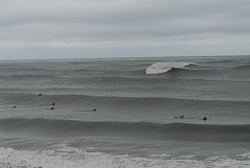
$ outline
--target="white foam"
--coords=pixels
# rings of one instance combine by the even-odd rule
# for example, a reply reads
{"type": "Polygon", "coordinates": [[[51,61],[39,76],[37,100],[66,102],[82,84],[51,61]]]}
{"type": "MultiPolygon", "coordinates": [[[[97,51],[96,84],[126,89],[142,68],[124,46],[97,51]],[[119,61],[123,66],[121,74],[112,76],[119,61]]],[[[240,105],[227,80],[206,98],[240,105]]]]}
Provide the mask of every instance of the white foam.
{"type": "Polygon", "coordinates": [[[128,168],[132,167],[141,168],[147,167],[150,168],[160,168],[167,167],[171,168],[178,167],[193,168],[197,167],[202,168],[235,166],[236,167],[246,167],[250,166],[250,160],[237,160],[225,157],[211,158],[207,160],[197,160],[188,158],[182,159],[181,158],[177,159],[158,158],[145,158],[133,157],[126,155],[114,155],[99,153],[90,153],[75,148],[67,147],[66,145],[56,150],[38,151],[20,151],[14,150],[10,148],[0,148],[0,168],[14,168],[18,167],[29,168],[36,168],[40,167],[45,168],[85,168],[115,168],[119,167],[128,168]]]}
{"type": "Polygon", "coordinates": [[[155,63],[150,66],[145,70],[146,74],[159,74],[167,72],[172,70],[172,68],[184,68],[184,67],[189,65],[192,63],[188,62],[157,62],[159,63],[155,63]]]}

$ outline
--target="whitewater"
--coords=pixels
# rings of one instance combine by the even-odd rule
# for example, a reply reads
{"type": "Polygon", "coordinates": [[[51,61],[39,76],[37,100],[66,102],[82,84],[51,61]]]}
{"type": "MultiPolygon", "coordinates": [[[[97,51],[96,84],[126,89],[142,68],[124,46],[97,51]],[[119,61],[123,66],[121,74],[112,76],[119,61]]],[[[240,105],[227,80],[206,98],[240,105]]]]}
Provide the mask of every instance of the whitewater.
{"type": "Polygon", "coordinates": [[[162,168],[187,167],[208,168],[241,167],[246,168],[250,166],[250,71],[250,56],[223,56],[218,57],[182,57],[148,58],[106,59],[28,60],[0,61],[0,168],[59,168],[82,167],[87,168],[104,167],[141,167],[162,168]],[[202,120],[205,115],[207,120],[202,120]]]}
{"type": "Polygon", "coordinates": [[[183,69],[187,66],[192,64],[193,63],[183,62],[157,62],[159,63],[155,63],[150,66],[146,68],[146,74],[159,74],[164,73],[170,71],[175,68],[176,69],[183,69]]]}

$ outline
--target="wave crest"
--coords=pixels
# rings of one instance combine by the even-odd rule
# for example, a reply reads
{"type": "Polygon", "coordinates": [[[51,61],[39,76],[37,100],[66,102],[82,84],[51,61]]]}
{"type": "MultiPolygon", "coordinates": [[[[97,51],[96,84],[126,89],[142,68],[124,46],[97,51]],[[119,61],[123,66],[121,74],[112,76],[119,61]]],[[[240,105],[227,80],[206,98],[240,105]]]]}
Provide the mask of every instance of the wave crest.
{"type": "Polygon", "coordinates": [[[47,136],[45,137],[52,136],[51,138],[75,137],[94,136],[112,136],[129,137],[137,139],[152,140],[166,140],[189,141],[196,141],[205,142],[209,141],[220,142],[249,142],[250,138],[250,125],[211,125],[199,124],[177,123],[173,123],[165,124],[161,123],[141,122],[114,122],[106,121],[94,122],[89,122],[73,120],[41,119],[43,118],[31,119],[19,119],[0,119],[0,133],[3,134],[7,132],[12,133],[16,136],[19,133],[23,134],[19,136],[26,136],[28,132],[29,137],[34,136],[47,136]]]}
{"type": "Polygon", "coordinates": [[[181,69],[187,66],[193,64],[189,62],[157,62],[159,63],[155,63],[151,65],[145,70],[146,74],[160,74],[170,71],[174,68],[179,68],[181,69]]]}

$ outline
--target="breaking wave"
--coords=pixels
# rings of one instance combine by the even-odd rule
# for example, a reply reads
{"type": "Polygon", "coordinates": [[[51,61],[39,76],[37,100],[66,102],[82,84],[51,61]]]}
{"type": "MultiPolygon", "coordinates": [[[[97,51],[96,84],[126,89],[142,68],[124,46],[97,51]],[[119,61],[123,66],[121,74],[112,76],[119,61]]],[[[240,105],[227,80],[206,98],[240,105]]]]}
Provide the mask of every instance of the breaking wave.
{"type": "Polygon", "coordinates": [[[157,62],[159,63],[155,63],[151,65],[145,70],[146,74],[160,74],[170,71],[175,68],[178,69],[182,69],[187,66],[190,65],[194,64],[190,62],[157,62]]]}
{"type": "Polygon", "coordinates": [[[150,158],[132,157],[128,155],[113,155],[102,153],[92,153],[65,145],[60,145],[57,150],[35,151],[21,151],[15,150],[11,148],[0,148],[0,167],[3,168],[18,168],[16,167],[25,168],[66,168],[73,167],[78,168],[82,167],[89,168],[111,168],[124,167],[122,168],[136,167],[141,168],[146,167],[150,168],[161,167],[167,167],[171,168],[176,167],[198,167],[202,168],[213,167],[225,167],[220,164],[229,165],[233,167],[247,167],[241,165],[249,165],[249,160],[246,159],[250,157],[250,153],[245,153],[239,154],[237,159],[234,159],[225,155],[219,156],[212,156],[208,158],[204,161],[201,161],[191,156],[184,156],[180,158],[171,158],[166,154],[162,154],[158,157],[153,156],[150,158]]]}

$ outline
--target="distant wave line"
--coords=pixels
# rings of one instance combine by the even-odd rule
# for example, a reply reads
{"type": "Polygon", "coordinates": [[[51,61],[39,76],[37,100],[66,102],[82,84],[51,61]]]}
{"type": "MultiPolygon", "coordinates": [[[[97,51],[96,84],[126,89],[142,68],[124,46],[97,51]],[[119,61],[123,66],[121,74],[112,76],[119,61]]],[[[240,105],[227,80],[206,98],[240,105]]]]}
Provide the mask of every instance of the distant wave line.
{"type": "Polygon", "coordinates": [[[117,122],[105,121],[91,122],[72,120],[67,120],[45,119],[38,118],[38,119],[0,119],[0,125],[3,131],[13,132],[15,135],[15,131],[27,131],[40,135],[50,132],[50,135],[58,137],[62,136],[79,137],[91,135],[98,136],[124,136],[134,138],[156,139],[161,140],[165,139],[169,139],[181,141],[205,141],[228,142],[249,142],[250,138],[250,125],[215,125],[197,124],[175,123],[165,124],[146,122],[117,122]]]}

